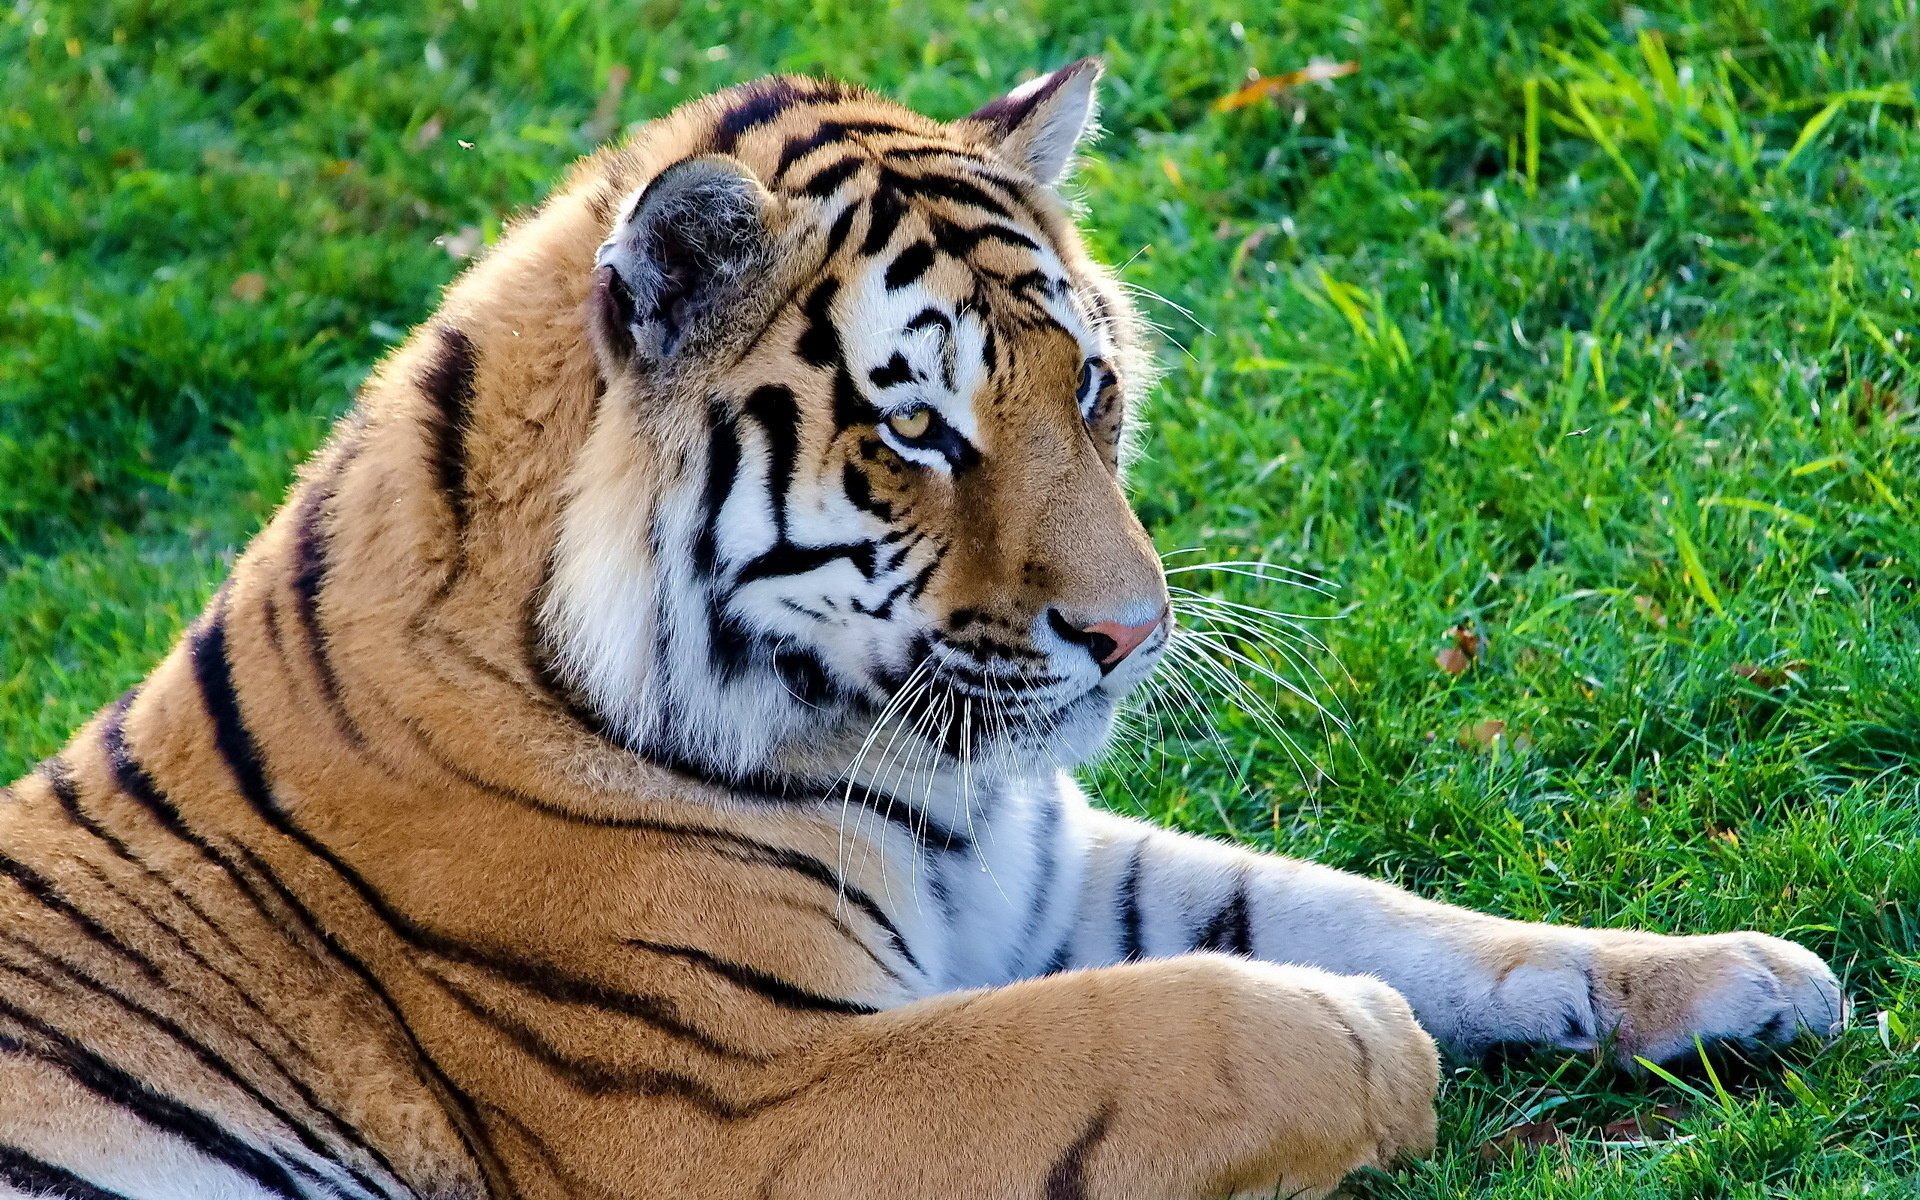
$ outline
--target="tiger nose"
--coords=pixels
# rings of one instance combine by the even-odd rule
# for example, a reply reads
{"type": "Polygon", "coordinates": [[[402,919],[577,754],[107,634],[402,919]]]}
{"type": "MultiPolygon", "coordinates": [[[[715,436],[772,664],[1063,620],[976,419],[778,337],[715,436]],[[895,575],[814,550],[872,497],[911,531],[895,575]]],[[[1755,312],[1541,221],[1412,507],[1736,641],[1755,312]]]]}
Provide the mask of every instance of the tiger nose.
{"type": "Polygon", "coordinates": [[[1120,663],[1142,644],[1165,621],[1168,610],[1165,606],[1153,619],[1137,624],[1125,624],[1111,619],[1081,626],[1069,620],[1056,609],[1048,609],[1049,624],[1064,640],[1083,646],[1099,665],[1108,669],[1120,663]]]}

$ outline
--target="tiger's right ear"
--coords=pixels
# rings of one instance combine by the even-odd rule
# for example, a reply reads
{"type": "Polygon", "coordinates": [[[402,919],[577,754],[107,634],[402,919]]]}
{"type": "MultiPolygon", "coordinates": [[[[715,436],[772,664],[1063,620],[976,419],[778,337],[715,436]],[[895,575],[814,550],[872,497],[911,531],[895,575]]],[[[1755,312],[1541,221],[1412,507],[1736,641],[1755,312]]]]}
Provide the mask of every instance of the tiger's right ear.
{"type": "Polygon", "coordinates": [[[683,355],[712,332],[715,317],[772,258],[773,240],[766,222],[768,192],[746,167],[725,155],[708,155],[684,159],[666,168],[629,202],[623,215],[599,249],[589,307],[596,349],[612,366],[623,366],[635,360],[654,365],[683,355]]]}

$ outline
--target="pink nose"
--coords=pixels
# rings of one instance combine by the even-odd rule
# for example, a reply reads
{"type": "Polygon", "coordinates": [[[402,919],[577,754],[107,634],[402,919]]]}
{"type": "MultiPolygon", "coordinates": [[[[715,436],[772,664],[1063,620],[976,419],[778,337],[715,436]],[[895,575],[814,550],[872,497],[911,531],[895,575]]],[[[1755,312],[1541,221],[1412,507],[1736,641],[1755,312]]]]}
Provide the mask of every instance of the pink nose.
{"type": "Polygon", "coordinates": [[[1056,630],[1069,640],[1082,644],[1101,666],[1109,668],[1124,660],[1161,626],[1168,613],[1164,606],[1160,613],[1148,621],[1130,626],[1109,620],[1078,627],[1072,626],[1055,613],[1051,614],[1056,630]]]}

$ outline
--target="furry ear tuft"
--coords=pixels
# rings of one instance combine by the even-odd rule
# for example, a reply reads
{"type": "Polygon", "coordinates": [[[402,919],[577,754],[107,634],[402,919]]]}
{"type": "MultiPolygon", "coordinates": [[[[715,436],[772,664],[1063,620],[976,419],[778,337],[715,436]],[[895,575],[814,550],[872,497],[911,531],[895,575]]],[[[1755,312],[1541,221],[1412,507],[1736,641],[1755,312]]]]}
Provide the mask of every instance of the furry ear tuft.
{"type": "Polygon", "coordinates": [[[593,331],[601,353],[619,365],[637,357],[654,362],[673,358],[700,341],[714,315],[769,263],[773,245],[766,221],[768,194],[757,178],[738,161],[720,154],[685,159],[666,168],[635,196],[598,252],[591,304],[593,331]]]}
{"type": "Polygon", "coordinates": [[[1096,109],[1095,85],[1104,68],[1100,60],[1089,57],[1035,79],[976,111],[969,119],[986,126],[999,153],[1047,186],[1060,182],[1077,147],[1093,128],[1096,109]]]}

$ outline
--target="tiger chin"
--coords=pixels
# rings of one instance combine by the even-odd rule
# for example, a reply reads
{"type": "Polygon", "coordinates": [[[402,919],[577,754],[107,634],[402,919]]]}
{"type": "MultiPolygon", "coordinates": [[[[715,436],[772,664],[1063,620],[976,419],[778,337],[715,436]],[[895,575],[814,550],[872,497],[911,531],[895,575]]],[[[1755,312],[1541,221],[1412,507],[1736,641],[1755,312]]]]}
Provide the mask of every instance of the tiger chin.
{"type": "Polygon", "coordinates": [[[1779,1042],[1838,1029],[1846,1007],[1835,976],[1809,951],[1755,932],[1683,937],[1514,923],[1429,901],[1377,882],[1160,829],[1091,808],[1062,769],[1100,746],[1116,703],[1151,672],[1171,629],[1165,578],[1122,490],[1122,444],[1150,371],[1126,296],[1089,256],[1056,190],[1090,122],[1099,65],[1074,63],[951,123],[929,119],[850,85],[772,78],[691,103],[588,159],[449,289],[439,310],[386,361],[168,658],[0,800],[0,1195],[99,1198],[1126,1198],[1327,1193],[1347,1172],[1429,1149],[1438,1058],[1512,1042],[1664,1061],[1716,1040],[1779,1042]]]}

